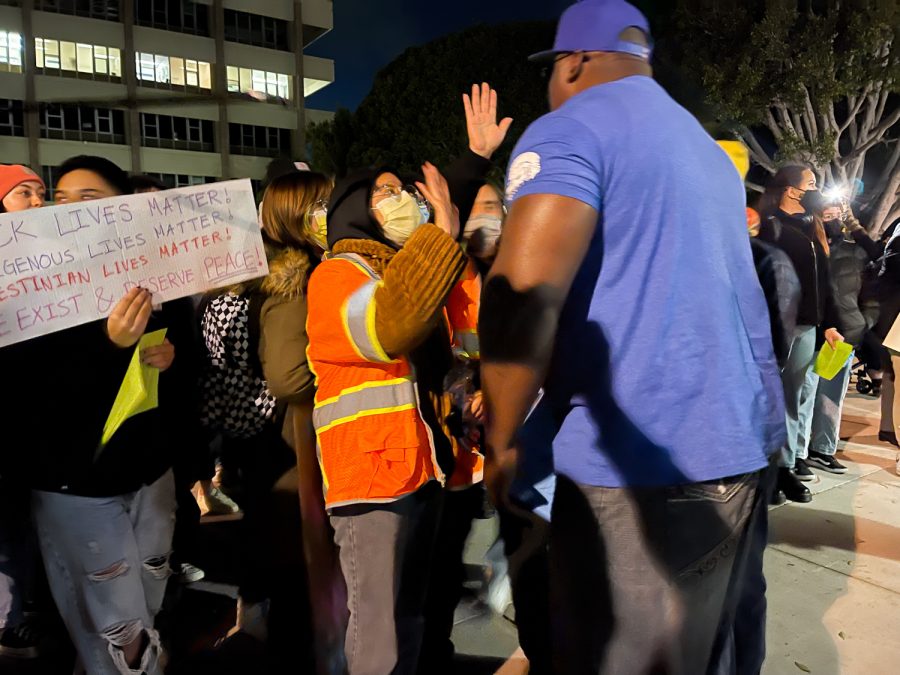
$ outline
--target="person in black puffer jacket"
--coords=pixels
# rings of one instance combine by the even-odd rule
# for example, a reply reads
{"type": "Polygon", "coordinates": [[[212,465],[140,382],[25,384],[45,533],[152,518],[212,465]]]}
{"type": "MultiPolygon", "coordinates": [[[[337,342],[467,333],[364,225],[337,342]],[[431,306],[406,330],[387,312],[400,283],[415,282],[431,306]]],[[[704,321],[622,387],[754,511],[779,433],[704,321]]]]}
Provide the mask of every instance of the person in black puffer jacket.
{"type": "Polygon", "coordinates": [[[813,475],[806,463],[808,422],[813,412],[818,377],[813,369],[818,350],[826,340],[831,346],[844,339],[839,330],[839,315],[834,298],[828,259],[830,249],[821,221],[815,214],[821,212],[822,206],[815,175],[810,169],[795,165],[782,168],[769,183],[759,205],[761,220],[759,239],[784,251],[791,260],[800,282],[801,296],[791,347],[782,374],[786,403],[786,421],[788,429],[788,440],[781,456],[778,487],[789,500],[801,502],[811,502],[811,492],[799,481],[812,479],[813,475]]]}
{"type": "MultiPolygon", "coordinates": [[[[834,301],[840,320],[846,342],[859,350],[869,327],[860,304],[864,272],[868,264],[880,257],[880,247],[867,234],[848,205],[829,205],[823,212],[823,223],[830,246],[829,267],[831,275],[834,301]]],[[[808,462],[817,468],[836,474],[846,473],[847,469],[835,459],[842,408],[849,383],[853,361],[852,355],[841,371],[831,380],[819,379],[816,395],[808,454],[808,462]]]]}

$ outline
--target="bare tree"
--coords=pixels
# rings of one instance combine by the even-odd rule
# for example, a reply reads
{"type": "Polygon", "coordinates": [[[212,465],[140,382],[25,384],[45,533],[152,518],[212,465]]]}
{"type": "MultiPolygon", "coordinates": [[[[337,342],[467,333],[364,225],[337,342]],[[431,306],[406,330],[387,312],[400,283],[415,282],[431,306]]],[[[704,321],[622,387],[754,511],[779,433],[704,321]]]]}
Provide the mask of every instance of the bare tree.
{"type": "Polygon", "coordinates": [[[683,65],[702,84],[714,114],[748,144],[754,161],[773,174],[783,163],[800,161],[812,164],[824,175],[826,184],[865,187],[857,197],[857,205],[866,212],[869,230],[878,233],[900,217],[900,4],[895,0],[682,0],[676,14],[676,41],[683,65]]]}

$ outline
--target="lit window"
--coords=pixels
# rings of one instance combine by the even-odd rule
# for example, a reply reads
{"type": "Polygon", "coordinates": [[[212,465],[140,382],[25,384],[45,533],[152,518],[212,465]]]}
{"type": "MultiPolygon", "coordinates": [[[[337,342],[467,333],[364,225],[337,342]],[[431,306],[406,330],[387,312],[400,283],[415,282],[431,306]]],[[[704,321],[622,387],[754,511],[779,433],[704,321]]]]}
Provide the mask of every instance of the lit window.
{"type": "Polygon", "coordinates": [[[161,83],[169,83],[169,58],[165,56],[155,55],[155,66],[154,70],[155,76],[155,81],[161,83]]]}
{"type": "Polygon", "coordinates": [[[152,54],[139,52],[135,54],[137,69],[137,78],[146,81],[153,81],[155,77],[154,59],[152,54]]]}
{"type": "Polygon", "coordinates": [[[290,99],[290,75],[247,68],[239,68],[235,66],[227,66],[226,71],[228,91],[246,93],[251,91],[264,93],[270,96],[290,99]]]}
{"type": "Polygon", "coordinates": [[[72,42],[62,41],[60,43],[60,57],[61,67],[63,70],[77,72],[77,55],[76,44],[72,42]]]}
{"type": "Polygon", "coordinates": [[[94,49],[94,72],[104,74],[109,73],[108,54],[107,47],[97,46],[94,49]]]}
{"type": "Polygon", "coordinates": [[[266,75],[265,71],[256,70],[252,70],[252,90],[260,92],[266,92],[266,75]]]}
{"type": "Polygon", "coordinates": [[[108,48],[109,62],[109,75],[116,77],[121,78],[121,58],[119,48],[108,48]]]}
{"type": "Polygon", "coordinates": [[[22,62],[23,46],[22,39],[19,33],[0,31],[0,70],[11,72],[22,72],[22,62]]]}
{"type": "Polygon", "coordinates": [[[77,71],[83,73],[93,73],[94,71],[93,57],[94,53],[92,45],[80,43],[77,43],[76,50],[77,59],[76,64],[77,71]]]}
{"type": "Polygon", "coordinates": [[[209,63],[200,61],[199,64],[199,74],[200,86],[201,88],[211,90],[212,88],[212,81],[211,68],[209,63]]]}
{"type": "Polygon", "coordinates": [[[188,59],[185,62],[186,82],[187,86],[197,87],[199,86],[198,67],[198,61],[188,59]]]}
{"type": "Polygon", "coordinates": [[[59,69],[60,67],[60,49],[59,42],[55,40],[44,40],[45,60],[45,67],[59,69]]]}
{"type": "Polygon", "coordinates": [[[227,87],[227,91],[232,92],[240,92],[240,86],[238,68],[234,66],[227,66],[226,71],[227,87]]]}
{"type": "Polygon", "coordinates": [[[184,86],[185,84],[184,59],[176,57],[170,57],[170,70],[171,82],[173,85],[184,86]]]}
{"type": "Polygon", "coordinates": [[[206,89],[212,89],[212,81],[210,64],[205,62],[187,59],[138,52],[135,56],[137,67],[137,76],[140,80],[180,86],[199,87],[206,89]]]}
{"type": "Polygon", "coordinates": [[[121,78],[120,50],[116,48],[42,38],[35,38],[35,57],[36,67],[40,69],[61,70],[68,71],[90,76],[96,74],[103,76],[102,80],[110,77],[121,78]]]}

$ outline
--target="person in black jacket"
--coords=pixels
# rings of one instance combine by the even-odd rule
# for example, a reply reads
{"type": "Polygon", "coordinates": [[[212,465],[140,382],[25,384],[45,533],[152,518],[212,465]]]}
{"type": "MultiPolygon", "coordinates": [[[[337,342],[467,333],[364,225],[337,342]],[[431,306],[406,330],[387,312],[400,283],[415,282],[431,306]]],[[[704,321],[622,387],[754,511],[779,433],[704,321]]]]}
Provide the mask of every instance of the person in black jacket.
{"type": "MultiPolygon", "coordinates": [[[[900,315],[900,235],[900,220],[893,227],[893,232],[888,238],[878,277],[877,291],[880,302],[880,315],[873,332],[879,341],[883,341],[900,315]]],[[[886,366],[885,371],[888,381],[882,390],[882,416],[879,439],[897,445],[897,431],[900,424],[900,394],[897,390],[898,386],[898,366],[900,366],[900,356],[884,349],[883,360],[886,366]]]]}
{"type": "MultiPolygon", "coordinates": [[[[193,332],[193,309],[189,299],[167,303],[155,311],[149,291],[134,287],[113,308],[109,317],[0,349],[0,367],[9,386],[4,388],[4,415],[8,421],[4,471],[32,489],[33,513],[51,592],[88,675],[140,672],[150,675],[161,675],[161,646],[153,621],[161,606],[168,576],[175,504],[172,464],[173,441],[183,427],[192,388],[184,357],[175,355],[193,332]],[[141,351],[141,362],[160,371],[158,408],[127,419],[97,455],[103,428],[141,335],[162,328],[168,328],[165,344],[141,351]]],[[[105,158],[81,156],[62,163],[56,190],[57,203],[74,203],[126,194],[132,189],[125,173],[105,158]]]]}
{"type": "MultiPolygon", "coordinates": [[[[881,255],[879,245],[870,238],[845,201],[824,209],[822,217],[830,248],[829,264],[835,305],[846,341],[857,349],[862,346],[865,335],[870,327],[860,305],[864,269],[881,255]]],[[[808,463],[814,467],[835,474],[844,474],[848,469],[835,459],[842,408],[849,383],[853,361],[852,355],[839,374],[830,380],[820,378],[817,389],[808,454],[808,463]]]]}
{"type": "Polygon", "coordinates": [[[783,250],[791,260],[800,282],[801,296],[789,353],[782,370],[782,378],[785,392],[788,441],[782,452],[777,487],[792,501],[811,502],[811,492],[799,481],[812,479],[813,475],[806,462],[809,431],[818,381],[814,366],[818,350],[826,340],[832,346],[844,339],[838,329],[839,319],[833,295],[828,258],[830,247],[821,221],[815,214],[821,211],[821,198],[814,173],[808,168],[791,164],[779,170],[769,183],[759,205],[761,220],[759,239],[783,250]]]}

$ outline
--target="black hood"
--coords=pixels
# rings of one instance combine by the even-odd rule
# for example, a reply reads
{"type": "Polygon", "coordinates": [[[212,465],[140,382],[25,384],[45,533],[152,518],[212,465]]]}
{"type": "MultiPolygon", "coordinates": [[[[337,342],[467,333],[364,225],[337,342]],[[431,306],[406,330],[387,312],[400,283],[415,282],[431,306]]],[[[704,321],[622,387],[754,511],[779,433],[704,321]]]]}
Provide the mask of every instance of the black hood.
{"type": "Polygon", "coordinates": [[[347,239],[364,239],[376,241],[396,249],[396,245],[386,238],[381,227],[373,216],[369,205],[377,177],[385,173],[392,173],[399,176],[392,168],[384,168],[359,170],[338,181],[333,191],[328,205],[327,228],[328,249],[332,249],[339,241],[347,239]]]}

